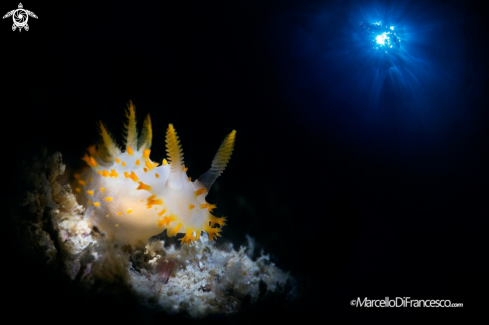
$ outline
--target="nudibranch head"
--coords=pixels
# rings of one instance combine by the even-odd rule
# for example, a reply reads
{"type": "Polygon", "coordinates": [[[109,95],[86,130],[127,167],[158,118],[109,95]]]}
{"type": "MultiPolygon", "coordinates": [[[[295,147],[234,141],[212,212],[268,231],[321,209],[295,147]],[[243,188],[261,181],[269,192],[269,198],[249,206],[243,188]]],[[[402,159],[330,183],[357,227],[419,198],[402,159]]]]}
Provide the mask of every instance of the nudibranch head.
{"type": "Polygon", "coordinates": [[[76,182],[75,190],[86,207],[86,217],[110,238],[120,242],[133,245],[140,241],[144,243],[151,237],[160,233],[166,229],[168,236],[174,236],[178,233],[184,233],[181,243],[187,244],[199,239],[202,231],[207,232],[210,240],[216,239],[225,223],[225,218],[212,216],[211,211],[217,206],[207,203],[205,199],[211,186],[223,171],[230,159],[234,146],[236,134],[235,129],[224,139],[208,171],[194,181],[187,176],[181,144],[174,127],[170,123],[166,135],[166,144],[167,158],[159,164],[150,160],[150,148],[152,140],[152,129],[149,115],[145,118],[140,136],[137,135],[135,111],[134,105],[131,101],[126,112],[127,122],[125,126],[125,149],[123,153],[104,125],[99,123],[101,141],[98,147],[91,146],[83,159],[89,166],[82,174],[75,174],[76,182]]]}

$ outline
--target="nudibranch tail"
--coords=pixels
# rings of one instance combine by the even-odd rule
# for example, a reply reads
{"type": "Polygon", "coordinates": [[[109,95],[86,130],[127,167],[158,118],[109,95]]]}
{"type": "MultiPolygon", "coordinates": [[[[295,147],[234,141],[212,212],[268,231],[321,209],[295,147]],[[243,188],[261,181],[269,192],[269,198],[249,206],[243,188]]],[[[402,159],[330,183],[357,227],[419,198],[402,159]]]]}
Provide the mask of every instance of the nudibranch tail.
{"type": "Polygon", "coordinates": [[[212,162],[211,168],[197,179],[208,191],[219,176],[220,176],[226,167],[229,161],[234,148],[235,141],[236,135],[236,130],[233,130],[224,140],[218,150],[212,162]]]}
{"type": "Polygon", "coordinates": [[[227,166],[234,147],[236,131],[232,131],[223,141],[212,163],[212,168],[197,181],[192,181],[186,173],[182,148],[174,127],[170,123],[166,135],[166,146],[168,161],[164,159],[161,165],[151,160],[152,127],[149,115],[145,118],[139,138],[136,126],[135,107],[131,101],[126,112],[125,135],[126,146],[124,153],[101,121],[98,126],[101,139],[98,148],[90,146],[86,155],[82,158],[90,168],[86,168],[81,175],[76,174],[75,190],[86,207],[86,217],[110,238],[125,243],[133,245],[167,230],[167,235],[186,234],[180,240],[182,244],[189,244],[199,239],[202,231],[207,232],[211,241],[218,237],[226,221],[224,217],[219,218],[212,215],[212,211],[216,206],[205,201],[210,187],[227,166]]]}
{"type": "Polygon", "coordinates": [[[126,148],[128,147],[137,150],[137,146],[138,140],[136,125],[135,106],[134,107],[132,100],[128,105],[128,110],[127,108],[126,115],[127,121],[124,125],[124,129],[125,141],[126,148]]]}

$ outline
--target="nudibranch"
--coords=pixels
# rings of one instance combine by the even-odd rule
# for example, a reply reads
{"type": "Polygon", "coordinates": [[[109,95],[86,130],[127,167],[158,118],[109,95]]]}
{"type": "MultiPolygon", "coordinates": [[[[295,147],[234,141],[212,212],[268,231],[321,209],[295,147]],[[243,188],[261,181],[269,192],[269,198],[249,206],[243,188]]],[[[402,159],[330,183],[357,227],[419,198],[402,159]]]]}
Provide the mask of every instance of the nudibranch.
{"type": "Polygon", "coordinates": [[[149,114],[145,118],[140,136],[137,135],[135,108],[131,101],[126,112],[127,121],[125,125],[125,149],[123,153],[103,123],[99,122],[101,140],[97,147],[91,146],[83,158],[90,168],[86,168],[81,174],[75,174],[76,182],[75,190],[79,198],[86,207],[86,216],[89,222],[105,233],[107,237],[122,243],[133,245],[140,241],[144,243],[151,237],[157,235],[167,229],[167,236],[174,236],[178,233],[186,234],[180,242],[187,244],[199,239],[202,231],[207,232],[210,240],[216,239],[225,223],[225,218],[212,216],[211,212],[216,206],[205,201],[210,187],[222,173],[230,159],[234,146],[236,134],[235,130],[228,134],[219,148],[208,171],[194,181],[187,176],[181,144],[173,125],[169,124],[166,135],[166,143],[167,159],[163,159],[161,165],[150,160],[150,150],[152,139],[152,128],[149,114]]]}

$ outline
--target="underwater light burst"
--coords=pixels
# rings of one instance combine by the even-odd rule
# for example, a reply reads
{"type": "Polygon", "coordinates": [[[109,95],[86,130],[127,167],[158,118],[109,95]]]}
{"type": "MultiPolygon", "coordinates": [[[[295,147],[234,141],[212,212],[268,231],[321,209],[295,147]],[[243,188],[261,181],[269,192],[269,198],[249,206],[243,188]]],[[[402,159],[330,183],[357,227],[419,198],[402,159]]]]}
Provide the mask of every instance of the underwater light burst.
{"type": "Polygon", "coordinates": [[[359,25],[364,31],[363,36],[368,43],[369,40],[375,50],[382,49],[387,50],[392,49],[399,50],[401,41],[397,31],[394,31],[395,26],[382,25],[381,21],[369,24],[362,22],[359,23],[359,25]]]}
{"type": "Polygon", "coordinates": [[[381,34],[376,37],[376,42],[382,46],[385,45],[385,40],[389,38],[388,37],[386,33],[381,34]]]}
{"type": "Polygon", "coordinates": [[[452,2],[420,1],[360,1],[350,0],[326,4],[322,7],[312,6],[310,11],[302,10],[281,15],[274,28],[281,33],[273,37],[284,40],[282,44],[273,43],[275,55],[280,59],[284,96],[303,106],[297,112],[309,111],[307,116],[313,116],[310,122],[325,130],[337,130],[338,136],[365,149],[371,144],[379,148],[389,148],[413,157],[411,153],[432,150],[426,147],[446,138],[455,123],[460,123],[477,104],[484,73],[476,68],[482,61],[482,52],[477,49],[478,43],[473,21],[464,14],[463,5],[452,2]]]}

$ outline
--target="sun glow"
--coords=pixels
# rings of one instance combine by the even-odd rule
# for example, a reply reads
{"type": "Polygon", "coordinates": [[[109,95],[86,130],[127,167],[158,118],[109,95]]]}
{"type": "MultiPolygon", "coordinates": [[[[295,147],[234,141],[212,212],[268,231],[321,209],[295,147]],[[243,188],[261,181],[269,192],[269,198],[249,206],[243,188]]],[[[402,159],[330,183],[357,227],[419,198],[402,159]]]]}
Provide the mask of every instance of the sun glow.
{"type": "Polygon", "coordinates": [[[391,49],[399,49],[400,47],[401,40],[399,37],[398,33],[394,32],[395,27],[391,26],[383,25],[381,21],[368,24],[361,21],[360,26],[364,29],[366,41],[371,43],[374,49],[382,49],[386,50],[391,49]]]}

